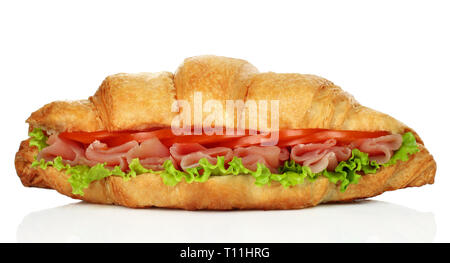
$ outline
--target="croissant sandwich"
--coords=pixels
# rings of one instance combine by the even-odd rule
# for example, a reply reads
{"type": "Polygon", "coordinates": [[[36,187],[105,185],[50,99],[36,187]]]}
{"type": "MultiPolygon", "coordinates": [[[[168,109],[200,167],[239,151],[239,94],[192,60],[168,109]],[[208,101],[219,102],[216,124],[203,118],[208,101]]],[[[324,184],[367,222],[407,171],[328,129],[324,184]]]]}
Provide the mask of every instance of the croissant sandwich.
{"type": "Polygon", "coordinates": [[[436,163],[415,131],[390,116],[360,105],[354,98],[326,79],[312,75],[295,74],[261,73],[245,60],[214,56],[199,56],[186,59],[174,74],[167,72],[111,75],[105,79],[95,94],[87,100],[53,102],[32,113],[27,120],[29,127],[29,138],[21,143],[15,159],[15,167],[23,185],[54,189],[64,195],[94,203],[120,205],[130,207],[163,207],[193,210],[202,209],[220,210],[239,209],[295,209],[309,207],[322,203],[348,201],[375,196],[387,191],[433,183],[436,170],[436,163]]]}

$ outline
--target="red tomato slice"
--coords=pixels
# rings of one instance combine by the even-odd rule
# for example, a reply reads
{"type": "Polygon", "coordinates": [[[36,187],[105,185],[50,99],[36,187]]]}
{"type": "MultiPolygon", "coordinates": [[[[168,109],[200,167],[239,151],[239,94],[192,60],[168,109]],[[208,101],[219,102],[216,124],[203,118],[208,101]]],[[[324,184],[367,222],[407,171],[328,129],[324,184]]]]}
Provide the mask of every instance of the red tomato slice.
{"type": "Polygon", "coordinates": [[[279,138],[283,140],[300,137],[318,132],[322,131],[326,131],[326,129],[288,129],[284,130],[280,130],[279,133],[279,138]]]}
{"type": "Polygon", "coordinates": [[[170,146],[174,143],[193,143],[208,144],[220,141],[224,141],[242,137],[246,135],[187,135],[175,136],[170,128],[166,128],[157,130],[144,132],[109,132],[105,131],[95,132],[66,132],[60,133],[61,137],[85,144],[89,144],[97,140],[101,141],[111,147],[117,146],[134,140],[138,142],[142,142],[151,138],[156,137],[161,140],[163,144],[170,146]]]}
{"type": "MultiPolygon", "coordinates": [[[[237,139],[226,142],[220,142],[213,145],[215,146],[219,146],[232,148],[241,147],[245,147],[253,145],[259,145],[265,142],[267,143],[270,142],[271,134],[262,135],[261,133],[257,135],[253,135],[247,136],[237,139]]],[[[278,141],[283,141],[290,140],[302,137],[322,131],[325,131],[325,129],[293,129],[289,130],[283,130],[279,131],[278,141]]]]}
{"type": "Polygon", "coordinates": [[[370,132],[352,131],[338,131],[326,130],[324,131],[318,132],[302,137],[296,139],[279,141],[281,142],[277,145],[281,147],[290,146],[299,144],[323,142],[329,139],[335,139],[339,142],[344,143],[350,143],[353,141],[360,139],[374,138],[390,134],[389,132],[383,131],[370,132]]]}
{"type": "Polygon", "coordinates": [[[102,141],[110,138],[126,136],[128,134],[124,132],[116,132],[100,131],[98,132],[63,132],[58,135],[62,138],[63,138],[79,142],[86,144],[90,144],[96,140],[102,141]]]}
{"type": "MultiPolygon", "coordinates": [[[[106,143],[111,147],[117,146],[133,140],[141,142],[153,137],[160,139],[165,146],[170,146],[175,143],[198,143],[210,147],[215,147],[219,146],[232,148],[256,145],[266,142],[271,138],[270,134],[262,135],[263,134],[251,135],[247,135],[251,132],[246,131],[245,135],[187,135],[175,136],[170,128],[165,128],[156,130],[143,132],[109,132],[105,131],[93,132],[66,132],[60,133],[60,137],[86,144],[90,144],[96,140],[106,143]]],[[[332,138],[336,139],[339,143],[349,143],[359,139],[374,138],[390,134],[389,132],[383,131],[372,132],[350,131],[337,131],[322,129],[291,129],[289,130],[283,130],[279,131],[279,142],[277,145],[281,147],[292,146],[298,144],[313,143],[322,142],[332,138]]]]}
{"type": "Polygon", "coordinates": [[[152,131],[145,132],[141,132],[133,133],[132,136],[136,141],[141,142],[153,137],[156,137],[160,139],[161,140],[171,138],[175,136],[170,128],[163,128],[165,129],[160,129],[152,131]]]}
{"type": "Polygon", "coordinates": [[[121,136],[117,136],[106,139],[103,141],[111,147],[120,145],[130,141],[134,140],[138,142],[142,142],[147,140],[153,137],[156,137],[162,140],[171,138],[175,136],[172,132],[170,128],[163,128],[165,129],[153,130],[155,131],[141,132],[124,134],[121,136]]]}
{"type": "Polygon", "coordinates": [[[174,136],[170,138],[161,140],[164,145],[170,146],[174,144],[175,143],[197,143],[205,145],[213,144],[219,141],[224,142],[238,138],[242,138],[246,135],[217,135],[213,134],[215,135],[190,135],[174,136]]]}
{"type": "Polygon", "coordinates": [[[99,140],[111,147],[117,146],[121,145],[130,141],[133,141],[134,139],[132,135],[133,134],[125,133],[120,136],[115,136],[103,139],[104,140],[99,140]]]}
{"type": "Polygon", "coordinates": [[[86,144],[90,144],[96,140],[106,143],[110,146],[116,146],[134,140],[142,142],[152,137],[157,137],[161,139],[165,139],[170,138],[174,136],[171,131],[168,127],[167,129],[160,129],[152,131],[142,132],[110,132],[106,131],[92,132],[63,132],[59,134],[60,137],[86,144]]]}
{"type": "Polygon", "coordinates": [[[266,138],[267,138],[271,137],[268,135],[251,135],[247,136],[243,136],[240,138],[234,139],[227,141],[216,142],[210,146],[217,147],[226,147],[231,148],[242,147],[259,144],[266,138]]]}

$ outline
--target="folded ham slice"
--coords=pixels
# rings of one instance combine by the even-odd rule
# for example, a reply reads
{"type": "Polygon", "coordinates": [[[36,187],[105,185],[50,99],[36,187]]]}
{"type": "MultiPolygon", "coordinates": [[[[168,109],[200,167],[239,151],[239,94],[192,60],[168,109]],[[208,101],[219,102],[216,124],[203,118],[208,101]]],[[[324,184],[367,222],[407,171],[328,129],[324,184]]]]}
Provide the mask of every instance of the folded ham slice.
{"type": "Polygon", "coordinates": [[[281,150],[280,153],[279,160],[283,162],[287,160],[289,160],[290,156],[290,154],[289,150],[285,147],[284,147],[279,150],[281,150]]]}
{"type": "Polygon", "coordinates": [[[168,148],[161,143],[158,138],[153,137],[139,144],[137,141],[131,141],[118,146],[109,148],[106,144],[96,141],[89,145],[86,151],[86,157],[90,160],[100,163],[107,163],[108,166],[112,166],[119,165],[122,170],[126,170],[133,159],[138,158],[143,166],[148,169],[157,170],[161,170],[164,162],[170,158],[170,154],[168,148]]]}
{"type": "Polygon", "coordinates": [[[135,147],[137,147],[140,145],[135,141],[131,141],[116,147],[112,147],[110,148],[105,144],[99,141],[95,141],[90,144],[86,150],[86,156],[88,159],[97,163],[107,163],[108,166],[112,166],[119,165],[122,170],[126,169],[128,165],[126,157],[127,153],[135,147]]]}
{"type": "Polygon", "coordinates": [[[229,162],[233,158],[233,153],[231,149],[226,147],[205,148],[205,147],[197,143],[174,143],[170,148],[170,152],[172,156],[179,166],[184,170],[194,167],[198,166],[198,161],[203,158],[206,158],[210,163],[215,164],[217,163],[217,156],[224,156],[225,163],[229,162]]]}
{"type": "Polygon", "coordinates": [[[356,148],[363,152],[368,153],[371,161],[375,161],[380,164],[388,162],[391,158],[395,150],[397,150],[401,147],[402,143],[402,136],[398,134],[392,134],[390,135],[383,136],[376,138],[366,139],[353,142],[351,145],[352,148],[356,148]]]}
{"type": "Polygon", "coordinates": [[[246,148],[239,147],[234,150],[234,156],[241,158],[243,165],[247,168],[251,170],[256,171],[257,167],[257,163],[263,164],[270,169],[273,173],[277,173],[277,169],[280,165],[280,161],[284,161],[290,158],[289,157],[288,151],[286,148],[280,149],[280,147],[274,146],[251,146],[246,148]]]}
{"type": "Polygon", "coordinates": [[[187,155],[193,153],[200,151],[206,150],[207,148],[197,143],[176,143],[171,146],[169,150],[171,155],[178,163],[181,162],[182,158],[187,155]]]}
{"type": "Polygon", "coordinates": [[[165,146],[155,137],[145,141],[140,144],[134,140],[115,147],[109,147],[105,144],[99,141],[95,141],[89,145],[86,149],[79,143],[69,140],[61,138],[56,135],[51,135],[47,141],[49,146],[44,148],[38,155],[37,160],[43,159],[47,161],[52,161],[56,156],[61,156],[64,164],[77,165],[86,165],[93,166],[98,163],[106,163],[109,167],[119,165],[122,170],[126,170],[129,164],[134,158],[138,158],[143,166],[149,169],[157,170],[161,170],[164,162],[171,157],[168,148],[165,146]]]}
{"type": "Polygon", "coordinates": [[[322,143],[301,144],[294,146],[291,150],[291,159],[303,166],[308,166],[314,174],[315,173],[320,172],[326,169],[330,170],[334,170],[340,161],[344,161],[348,159],[351,155],[351,151],[350,147],[340,146],[336,146],[337,141],[334,139],[330,139],[322,143]]]}
{"type": "Polygon", "coordinates": [[[138,158],[143,166],[148,169],[157,170],[163,170],[163,164],[166,160],[171,159],[169,149],[164,145],[155,137],[152,138],[147,140],[143,142],[139,145],[134,146],[132,149],[127,152],[125,156],[128,163],[131,163],[132,159],[138,158]]]}
{"type": "Polygon", "coordinates": [[[69,140],[60,138],[58,135],[51,135],[47,141],[48,147],[46,147],[40,151],[37,157],[37,161],[43,159],[46,161],[52,161],[55,157],[61,156],[64,164],[76,165],[80,164],[93,166],[96,163],[86,159],[85,151],[82,145],[76,142],[69,140]]]}

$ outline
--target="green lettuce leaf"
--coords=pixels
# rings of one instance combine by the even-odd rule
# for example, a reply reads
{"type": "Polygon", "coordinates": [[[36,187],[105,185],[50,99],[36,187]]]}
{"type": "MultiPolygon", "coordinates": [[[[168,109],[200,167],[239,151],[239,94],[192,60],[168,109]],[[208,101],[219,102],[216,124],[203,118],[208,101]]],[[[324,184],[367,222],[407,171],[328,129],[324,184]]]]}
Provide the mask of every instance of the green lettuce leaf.
{"type": "Polygon", "coordinates": [[[118,176],[127,181],[131,178],[144,173],[150,173],[157,174],[161,171],[154,171],[145,168],[140,164],[139,159],[133,159],[129,166],[129,172],[125,174],[118,165],[113,168],[106,167],[106,163],[100,163],[90,167],[86,165],[80,165],[72,166],[68,164],[63,164],[62,159],[59,155],[52,161],[46,161],[42,159],[38,161],[36,160],[32,163],[31,167],[38,167],[45,170],[50,166],[53,167],[59,171],[65,170],[68,175],[70,175],[68,180],[71,185],[73,194],[77,194],[83,196],[84,194],[83,190],[89,187],[92,182],[103,179],[110,176],[118,176]]]}
{"type": "Polygon", "coordinates": [[[357,149],[353,149],[351,157],[347,161],[343,161],[338,164],[334,171],[323,170],[322,175],[328,178],[331,182],[336,183],[340,182],[340,191],[344,192],[350,184],[357,184],[361,176],[359,172],[363,172],[364,174],[375,173],[379,169],[379,165],[374,161],[370,161],[368,154],[362,152],[357,149]]]}
{"type": "Polygon", "coordinates": [[[270,183],[270,179],[271,173],[269,169],[262,164],[257,164],[257,171],[252,171],[244,167],[240,158],[234,157],[228,164],[229,168],[225,168],[224,156],[218,156],[216,164],[212,164],[205,158],[200,159],[197,167],[189,168],[185,171],[181,171],[175,168],[174,164],[169,159],[163,164],[164,170],[160,173],[164,183],[172,186],[177,184],[184,179],[187,183],[198,182],[206,182],[210,176],[233,175],[243,174],[244,175],[252,175],[256,180],[256,185],[264,185],[270,183]]]}
{"type": "MultiPolygon", "coordinates": [[[[273,173],[264,164],[258,163],[256,171],[253,171],[243,166],[241,158],[235,157],[225,166],[224,156],[218,156],[216,164],[212,164],[205,158],[200,159],[197,167],[189,168],[184,171],[179,171],[170,160],[166,160],[163,165],[164,170],[160,171],[153,171],[142,166],[138,159],[133,159],[129,166],[129,172],[125,173],[117,166],[111,169],[104,164],[98,164],[92,167],[81,165],[72,166],[63,164],[61,157],[57,157],[52,161],[46,162],[42,159],[39,161],[35,160],[32,164],[32,167],[38,167],[44,169],[51,166],[59,171],[64,170],[70,175],[69,180],[74,194],[84,195],[83,190],[89,187],[90,183],[111,176],[119,176],[126,180],[141,174],[148,173],[159,174],[166,185],[174,186],[183,181],[188,183],[197,182],[206,182],[210,176],[237,175],[249,175],[255,178],[255,184],[259,186],[269,185],[273,182],[278,182],[285,187],[293,186],[304,183],[305,179],[312,181],[316,180],[319,176],[323,176],[329,179],[333,184],[340,184],[340,191],[344,192],[350,184],[357,184],[362,174],[369,174],[376,173],[381,166],[386,167],[395,164],[398,160],[407,161],[410,155],[419,151],[414,137],[412,133],[408,132],[403,135],[403,141],[401,147],[395,152],[390,161],[384,164],[379,164],[374,161],[370,161],[368,154],[362,152],[357,149],[353,149],[351,156],[347,161],[343,161],[338,164],[334,171],[325,170],[318,173],[312,173],[309,167],[295,163],[293,160],[287,161],[278,169],[278,173],[273,173]]],[[[42,142],[44,140],[42,131],[36,130],[34,138],[41,138],[35,140],[42,142]]]]}
{"type": "Polygon", "coordinates": [[[29,132],[30,139],[29,144],[29,146],[36,146],[39,150],[40,151],[44,148],[48,146],[47,142],[48,138],[40,128],[34,128],[33,131],[29,132]]]}
{"type": "Polygon", "coordinates": [[[415,153],[419,152],[419,149],[414,136],[411,132],[406,132],[408,133],[403,134],[402,138],[403,138],[401,147],[397,150],[388,162],[383,164],[382,165],[386,167],[395,164],[399,160],[403,161],[407,161],[409,159],[409,155],[415,154],[415,153]]]}

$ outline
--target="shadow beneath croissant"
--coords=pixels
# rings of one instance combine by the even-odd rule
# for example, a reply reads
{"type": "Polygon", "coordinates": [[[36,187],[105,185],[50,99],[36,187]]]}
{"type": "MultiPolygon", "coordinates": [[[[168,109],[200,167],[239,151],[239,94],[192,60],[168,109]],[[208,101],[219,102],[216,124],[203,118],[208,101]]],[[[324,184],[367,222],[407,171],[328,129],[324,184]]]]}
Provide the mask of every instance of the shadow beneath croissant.
{"type": "Polygon", "coordinates": [[[24,217],[17,230],[17,242],[24,242],[432,242],[435,236],[437,226],[432,212],[421,212],[402,206],[382,201],[366,200],[347,204],[328,204],[308,209],[277,211],[230,211],[226,212],[210,211],[188,211],[164,209],[131,209],[120,207],[91,204],[80,202],[32,213],[24,217]]]}

